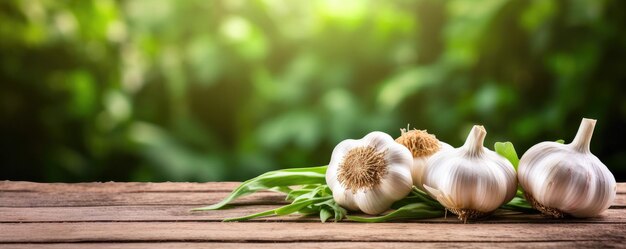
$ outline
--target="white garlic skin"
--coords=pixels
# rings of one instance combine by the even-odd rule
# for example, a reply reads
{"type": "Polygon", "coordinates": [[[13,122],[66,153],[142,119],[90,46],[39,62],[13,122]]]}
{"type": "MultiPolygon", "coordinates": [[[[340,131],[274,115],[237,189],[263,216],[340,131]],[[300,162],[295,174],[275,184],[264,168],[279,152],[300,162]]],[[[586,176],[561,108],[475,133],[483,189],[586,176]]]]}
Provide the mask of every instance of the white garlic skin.
{"type": "Polygon", "coordinates": [[[609,208],[616,195],[616,180],[606,166],[594,155],[590,153],[589,145],[596,121],[591,119],[583,119],[577,134],[573,142],[569,144],[562,144],[554,142],[542,142],[531,147],[521,158],[518,170],[518,178],[523,189],[539,203],[546,207],[553,208],[570,215],[581,218],[596,216],[609,208]]]}
{"type": "MultiPolygon", "coordinates": [[[[428,163],[428,159],[429,159],[435,154],[428,156],[413,157],[413,162],[411,166],[411,173],[413,181],[413,185],[424,191],[425,191],[424,187],[423,186],[423,179],[424,171],[428,163]]],[[[439,151],[444,150],[452,149],[454,148],[450,145],[444,142],[439,142],[440,147],[439,151]]]]}
{"type": "Polygon", "coordinates": [[[428,164],[424,172],[423,183],[429,194],[435,198],[449,210],[471,210],[486,214],[490,213],[511,200],[516,195],[517,183],[515,170],[513,166],[508,160],[483,146],[483,142],[487,131],[481,126],[474,126],[471,131],[464,145],[459,148],[443,150],[435,154],[428,160],[428,164]]]}
{"type": "Polygon", "coordinates": [[[350,210],[359,210],[367,214],[376,215],[388,210],[393,203],[407,196],[410,192],[412,188],[412,181],[410,167],[412,160],[412,154],[407,148],[400,144],[396,143],[394,139],[388,134],[379,131],[375,131],[358,140],[349,139],[341,142],[334,148],[328,167],[326,174],[326,181],[328,185],[333,193],[333,198],[339,205],[350,210]],[[342,164],[347,153],[352,149],[367,146],[371,146],[378,152],[385,152],[385,160],[387,163],[387,174],[384,175],[379,184],[370,189],[360,189],[354,192],[341,183],[338,179],[338,173],[339,169],[342,164]]]}

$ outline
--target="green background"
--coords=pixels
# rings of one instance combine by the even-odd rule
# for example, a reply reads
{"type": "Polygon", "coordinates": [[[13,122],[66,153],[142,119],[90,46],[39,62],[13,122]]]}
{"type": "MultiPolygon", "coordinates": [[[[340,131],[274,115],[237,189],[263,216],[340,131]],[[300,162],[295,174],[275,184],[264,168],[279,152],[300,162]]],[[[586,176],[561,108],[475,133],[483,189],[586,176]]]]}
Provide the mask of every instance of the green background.
{"type": "Polygon", "coordinates": [[[492,148],[495,141],[513,141],[520,155],[536,142],[561,139],[571,141],[583,116],[598,119],[591,148],[620,181],[626,181],[626,31],[626,1],[474,0],[470,1],[408,0],[383,1],[201,0],[48,1],[0,0],[0,179],[46,181],[205,181],[244,180],[271,169],[327,165],[333,147],[344,138],[359,138],[376,129],[396,137],[403,126],[425,129],[454,146],[461,146],[472,124],[483,124],[488,131],[486,146],[492,148]]]}

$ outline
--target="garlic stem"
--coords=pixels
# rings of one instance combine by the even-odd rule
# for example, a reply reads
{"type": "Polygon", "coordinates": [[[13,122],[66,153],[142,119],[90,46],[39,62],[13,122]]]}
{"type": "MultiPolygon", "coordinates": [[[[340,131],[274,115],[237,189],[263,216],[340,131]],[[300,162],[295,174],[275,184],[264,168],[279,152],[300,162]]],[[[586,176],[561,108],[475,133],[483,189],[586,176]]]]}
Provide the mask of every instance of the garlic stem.
{"type": "Polygon", "coordinates": [[[479,125],[474,125],[468,136],[464,145],[463,146],[465,150],[467,155],[471,157],[477,157],[483,154],[483,145],[486,134],[487,133],[483,126],[479,125]]]}
{"type": "Polygon", "coordinates": [[[591,119],[583,118],[576,135],[574,139],[571,144],[577,151],[585,153],[589,153],[590,151],[589,146],[590,148],[590,143],[593,133],[596,122],[596,119],[591,119]]]}

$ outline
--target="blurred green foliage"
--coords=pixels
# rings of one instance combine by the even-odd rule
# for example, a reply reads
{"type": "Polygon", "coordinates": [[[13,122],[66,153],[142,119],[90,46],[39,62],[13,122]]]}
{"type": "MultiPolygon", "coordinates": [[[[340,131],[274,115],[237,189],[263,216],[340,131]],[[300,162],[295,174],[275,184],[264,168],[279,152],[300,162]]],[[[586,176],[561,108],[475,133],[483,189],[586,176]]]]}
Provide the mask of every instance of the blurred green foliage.
{"type": "Polygon", "coordinates": [[[561,139],[571,141],[582,117],[599,119],[591,149],[621,181],[626,181],[626,84],[626,2],[617,0],[582,1],[578,0],[469,0],[465,1],[411,0],[378,1],[202,0],[134,0],[114,1],[0,0],[0,89],[1,179],[48,181],[90,181],[99,180],[138,181],[201,181],[242,180],[276,168],[325,165],[335,144],[346,138],[359,138],[371,130],[381,130],[398,137],[401,126],[425,129],[455,146],[461,145],[472,123],[484,124],[489,132],[486,145],[491,148],[495,141],[512,141],[521,153],[539,141],[561,139]]]}

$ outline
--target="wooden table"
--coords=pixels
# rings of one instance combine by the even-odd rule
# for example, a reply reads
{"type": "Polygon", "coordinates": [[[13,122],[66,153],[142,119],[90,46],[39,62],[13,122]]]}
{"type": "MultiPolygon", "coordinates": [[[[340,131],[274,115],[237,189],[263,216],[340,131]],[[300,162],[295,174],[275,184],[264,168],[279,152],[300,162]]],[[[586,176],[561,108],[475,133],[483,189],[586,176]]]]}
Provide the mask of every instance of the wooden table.
{"type": "Polygon", "coordinates": [[[474,247],[496,247],[500,248],[519,247],[626,247],[626,183],[619,183],[617,197],[613,206],[600,217],[591,219],[552,219],[536,215],[520,214],[496,215],[487,219],[464,224],[455,218],[442,219],[414,220],[390,223],[369,224],[349,222],[329,222],[322,224],[316,217],[302,218],[298,216],[275,217],[248,222],[230,223],[220,222],[223,218],[243,215],[274,208],[279,203],[284,203],[282,194],[262,192],[236,200],[236,208],[205,212],[188,212],[190,208],[216,203],[227,195],[239,183],[83,183],[73,184],[55,183],[51,184],[24,182],[0,181],[0,248],[249,248],[325,248],[329,247],[360,248],[474,247]]]}

